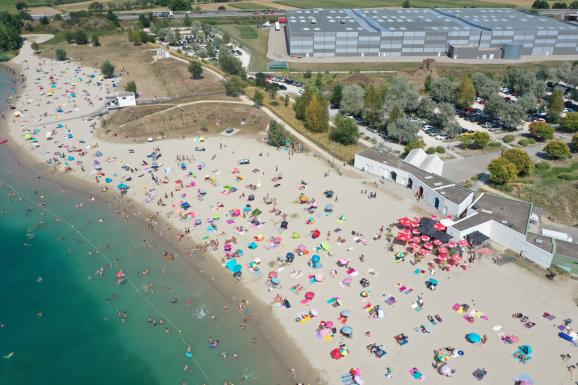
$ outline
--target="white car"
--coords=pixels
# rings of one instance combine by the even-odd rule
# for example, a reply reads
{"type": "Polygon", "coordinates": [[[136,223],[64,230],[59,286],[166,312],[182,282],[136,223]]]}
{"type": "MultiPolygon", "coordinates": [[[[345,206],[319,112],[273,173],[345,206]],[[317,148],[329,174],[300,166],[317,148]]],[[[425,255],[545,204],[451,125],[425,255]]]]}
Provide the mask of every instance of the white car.
{"type": "Polygon", "coordinates": [[[443,140],[447,139],[447,136],[445,135],[436,135],[434,138],[437,140],[443,141],[443,140]]]}

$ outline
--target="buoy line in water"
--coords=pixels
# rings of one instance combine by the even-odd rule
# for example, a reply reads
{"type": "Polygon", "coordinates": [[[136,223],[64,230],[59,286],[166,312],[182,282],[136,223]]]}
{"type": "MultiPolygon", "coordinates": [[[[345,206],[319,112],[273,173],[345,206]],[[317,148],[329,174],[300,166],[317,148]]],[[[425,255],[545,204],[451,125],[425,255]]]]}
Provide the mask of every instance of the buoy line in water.
{"type": "MultiPolygon", "coordinates": [[[[113,266],[112,260],[108,257],[82,232],[78,229],[70,222],[53,211],[43,206],[37,202],[23,194],[18,190],[8,183],[6,183],[4,179],[0,178],[0,184],[1,184],[7,187],[13,192],[30,203],[56,218],[68,226],[91,246],[101,258],[113,266]]],[[[177,327],[173,321],[169,318],[148,299],[131,279],[125,276],[126,280],[149,306],[162,317],[167,320],[172,327],[179,333],[179,336],[184,346],[190,346],[186,341],[183,335],[182,330],[177,327]]],[[[209,384],[212,384],[208,376],[194,355],[191,357],[209,384]]]]}

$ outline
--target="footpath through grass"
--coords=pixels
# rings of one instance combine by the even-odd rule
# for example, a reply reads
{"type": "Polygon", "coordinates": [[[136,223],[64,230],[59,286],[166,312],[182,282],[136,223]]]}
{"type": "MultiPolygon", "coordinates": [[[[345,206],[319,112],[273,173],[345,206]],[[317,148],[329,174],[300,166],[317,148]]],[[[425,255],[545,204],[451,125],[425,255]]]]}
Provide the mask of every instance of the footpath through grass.
{"type": "MultiPolygon", "coordinates": [[[[305,0],[280,0],[274,2],[280,4],[300,8],[368,8],[391,7],[402,7],[403,0],[319,0],[315,1],[305,0]]],[[[442,8],[479,7],[497,7],[508,8],[515,7],[511,4],[505,3],[475,0],[411,0],[411,6],[414,8],[433,8],[437,7],[442,8]]]]}
{"type": "MultiPolygon", "coordinates": [[[[267,94],[264,100],[264,105],[272,110],[280,118],[300,133],[312,141],[328,153],[334,153],[336,159],[349,162],[354,159],[355,154],[366,148],[364,145],[358,144],[348,146],[337,143],[329,139],[329,133],[314,133],[305,128],[303,122],[297,119],[291,104],[286,107],[280,97],[277,97],[275,101],[271,100],[267,94]]],[[[248,97],[252,98],[255,91],[255,87],[247,87],[245,92],[248,97]]]]}

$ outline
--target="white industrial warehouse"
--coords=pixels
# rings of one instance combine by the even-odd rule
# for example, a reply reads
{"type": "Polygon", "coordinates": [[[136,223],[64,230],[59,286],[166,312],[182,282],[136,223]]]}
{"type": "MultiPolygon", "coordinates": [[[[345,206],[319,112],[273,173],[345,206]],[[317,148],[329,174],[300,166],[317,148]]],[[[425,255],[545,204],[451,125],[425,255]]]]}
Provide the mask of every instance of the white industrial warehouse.
{"type": "Polygon", "coordinates": [[[483,9],[471,8],[449,9],[385,9],[328,9],[288,11],[285,35],[289,55],[296,57],[350,57],[449,56],[455,59],[519,59],[523,56],[577,55],[578,26],[546,17],[515,9],[483,9]]]}

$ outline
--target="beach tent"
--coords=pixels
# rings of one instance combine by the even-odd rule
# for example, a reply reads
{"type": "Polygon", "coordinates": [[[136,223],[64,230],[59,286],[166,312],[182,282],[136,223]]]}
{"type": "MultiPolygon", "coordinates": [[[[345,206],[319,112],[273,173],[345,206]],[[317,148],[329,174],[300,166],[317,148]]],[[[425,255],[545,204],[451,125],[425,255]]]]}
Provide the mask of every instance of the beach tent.
{"type": "Polygon", "coordinates": [[[226,264],[227,269],[233,273],[237,273],[241,272],[242,268],[242,265],[238,264],[235,258],[231,258],[226,264]]]}

